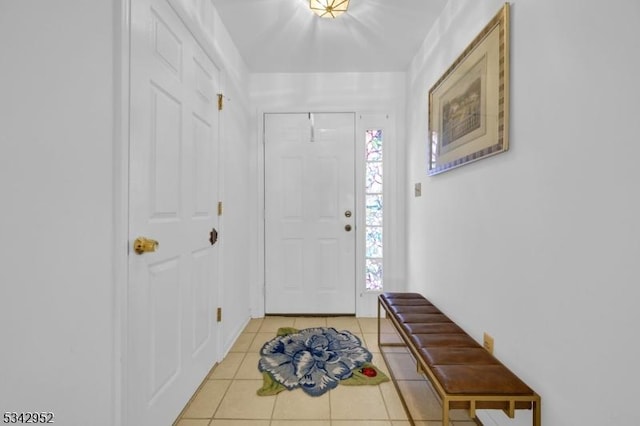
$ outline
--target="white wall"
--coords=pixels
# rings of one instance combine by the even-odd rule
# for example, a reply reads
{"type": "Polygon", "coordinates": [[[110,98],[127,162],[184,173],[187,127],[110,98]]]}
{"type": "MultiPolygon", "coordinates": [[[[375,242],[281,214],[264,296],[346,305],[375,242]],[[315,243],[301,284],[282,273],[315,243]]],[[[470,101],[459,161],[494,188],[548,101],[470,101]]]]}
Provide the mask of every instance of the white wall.
{"type": "MultiPolygon", "coordinates": [[[[639,182],[640,76],[640,3],[634,0],[618,1],[613,8],[606,2],[522,0],[512,1],[511,90],[511,149],[506,153],[432,177],[426,177],[427,90],[504,3],[497,0],[481,2],[466,0],[450,2],[413,62],[409,73],[407,126],[409,134],[407,193],[417,181],[424,185],[422,198],[408,198],[409,289],[422,292],[480,342],[484,330],[495,337],[495,354],[542,396],[543,425],[631,425],[637,423],[636,401],[640,354],[637,327],[640,322],[639,298],[640,218],[639,182]]],[[[499,425],[530,424],[528,412],[511,423],[501,412],[490,413],[499,425]]]]}
{"type": "Polygon", "coordinates": [[[225,354],[231,347],[251,316],[250,301],[251,284],[254,279],[257,257],[255,249],[257,242],[257,233],[255,229],[258,213],[255,208],[256,190],[254,179],[256,167],[253,161],[253,141],[250,137],[252,128],[249,119],[250,115],[246,100],[247,92],[242,93],[239,89],[227,84],[224,92],[227,97],[222,114],[223,133],[221,138],[223,157],[222,169],[223,173],[223,195],[224,209],[220,239],[222,245],[223,291],[223,317],[222,330],[223,336],[222,349],[225,354]]]}
{"type": "MultiPolygon", "coordinates": [[[[270,74],[252,74],[250,87],[251,105],[256,110],[252,120],[255,124],[253,137],[255,141],[254,153],[258,167],[263,167],[262,146],[263,113],[274,112],[356,112],[358,117],[363,116],[363,121],[375,120],[375,112],[389,113],[392,121],[389,134],[393,134],[385,148],[385,186],[388,190],[385,206],[386,233],[390,238],[385,237],[385,285],[387,289],[400,289],[404,282],[406,268],[404,252],[404,196],[397,188],[404,180],[404,132],[401,126],[393,123],[404,123],[405,87],[406,73],[274,73],[270,74]]],[[[261,262],[258,266],[258,276],[253,291],[252,306],[255,317],[264,314],[264,273],[264,266],[261,262]]],[[[375,315],[375,295],[357,291],[357,314],[364,316],[375,315]]],[[[263,183],[260,169],[256,177],[259,194],[258,211],[263,211],[263,183]]],[[[259,259],[263,258],[263,239],[258,242],[259,259]]],[[[263,236],[263,223],[261,217],[258,222],[258,233],[263,236]]],[[[364,286],[364,278],[357,283],[364,286]]]]}
{"type": "Polygon", "coordinates": [[[0,153],[1,218],[0,223],[0,337],[0,411],[53,411],[57,425],[113,425],[115,416],[114,371],[113,205],[114,11],[113,2],[77,0],[44,1],[2,1],[0,8],[0,153]]]}

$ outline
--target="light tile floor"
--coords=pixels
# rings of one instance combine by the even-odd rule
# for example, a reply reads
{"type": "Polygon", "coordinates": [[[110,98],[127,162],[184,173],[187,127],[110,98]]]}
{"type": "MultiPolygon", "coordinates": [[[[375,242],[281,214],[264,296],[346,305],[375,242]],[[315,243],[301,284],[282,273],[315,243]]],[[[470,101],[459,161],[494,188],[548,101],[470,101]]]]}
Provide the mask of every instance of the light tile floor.
{"type": "MultiPolygon", "coordinates": [[[[349,331],[358,336],[373,355],[373,363],[388,375],[388,370],[377,344],[377,318],[336,317],[267,317],[251,320],[224,360],[212,369],[183,411],[173,426],[409,426],[409,422],[393,383],[389,382],[376,386],[340,386],[319,397],[311,397],[299,390],[281,392],[275,396],[259,396],[255,393],[262,385],[262,376],[257,367],[260,349],[265,342],[274,338],[279,327],[294,327],[300,329],[317,326],[326,326],[349,331]]],[[[417,426],[441,426],[441,406],[430,385],[416,370],[415,362],[406,349],[399,347],[385,347],[385,352],[417,426]]],[[[463,410],[451,410],[452,426],[477,426],[463,410]]],[[[382,342],[399,341],[399,337],[389,323],[382,321],[382,342]]]]}

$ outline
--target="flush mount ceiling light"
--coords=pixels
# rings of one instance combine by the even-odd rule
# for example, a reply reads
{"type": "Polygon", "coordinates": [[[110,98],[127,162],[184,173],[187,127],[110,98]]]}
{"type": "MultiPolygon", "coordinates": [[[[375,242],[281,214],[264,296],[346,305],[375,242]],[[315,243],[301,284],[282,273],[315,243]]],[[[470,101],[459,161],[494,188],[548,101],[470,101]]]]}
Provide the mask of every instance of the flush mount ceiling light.
{"type": "Polygon", "coordinates": [[[309,0],[309,5],[311,10],[317,15],[323,18],[335,18],[340,15],[346,12],[349,4],[349,0],[309,0]]]}

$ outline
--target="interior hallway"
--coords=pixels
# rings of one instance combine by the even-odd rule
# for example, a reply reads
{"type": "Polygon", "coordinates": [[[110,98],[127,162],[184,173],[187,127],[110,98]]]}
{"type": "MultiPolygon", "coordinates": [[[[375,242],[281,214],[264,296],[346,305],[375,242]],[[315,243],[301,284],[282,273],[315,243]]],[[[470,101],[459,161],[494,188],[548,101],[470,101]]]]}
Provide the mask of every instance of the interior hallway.
{"type": "MultiPolygon", "coordinates": [[[[360,338],[364,345],[373,355],[372,363],[389,376],[389,372],[377,344],[377,318],[337,317],[268,317],[251,320],[221,363],[214,367],[173,426],[292,426],[296,425],[323,426],[408,426],[409,423],[393,383],[389,381],[378,386],[340,386],[319,397],[311,397],[299,390],[284,391],[275,396],[257,396],[256,392],[262,385],[262,377],[257,367],[260,349],[264,343],[273,338],[280,327],[294,327],[300,329],[321,326],[333,327],[339,330],[348,330],[360,338]]],[[[411,355],[402,347],[386,347],[385,351],[417,426],[441,426],[441,407],[430,386],[417,372],[411,355]]],[[[452,410],[453,426],[477,426],[463,410],[452,410]]],[[[383,321],[382,330],[382,342],[400,341],[391,325],[383,321]]]]}

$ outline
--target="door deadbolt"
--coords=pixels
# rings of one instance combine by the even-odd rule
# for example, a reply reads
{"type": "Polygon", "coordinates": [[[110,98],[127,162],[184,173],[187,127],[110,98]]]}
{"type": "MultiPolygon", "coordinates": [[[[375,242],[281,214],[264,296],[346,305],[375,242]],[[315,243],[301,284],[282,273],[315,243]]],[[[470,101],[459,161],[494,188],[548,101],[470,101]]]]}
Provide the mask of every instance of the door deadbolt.
{"type": "Polygon", "coordinates": [[[350,224],[346,224],[348,225],[345,225],[344,229],[346,230],[344,231],[350,232],[352,230],[352,226],[350,224]]]}
{"type": "Polygon", "coordinates": [[[212,246],[217,242],[218,238],[218,233],[216,229],[214,228],[213,228],[210,233],[209,236],[209,241],[212,246]]]}
{"type": "Polygon", "coordinates": [[[347,217],[348,218],[352,216],[352,212],[350,210],[346,210],[344,214],[346,218],[347,217]]]}

